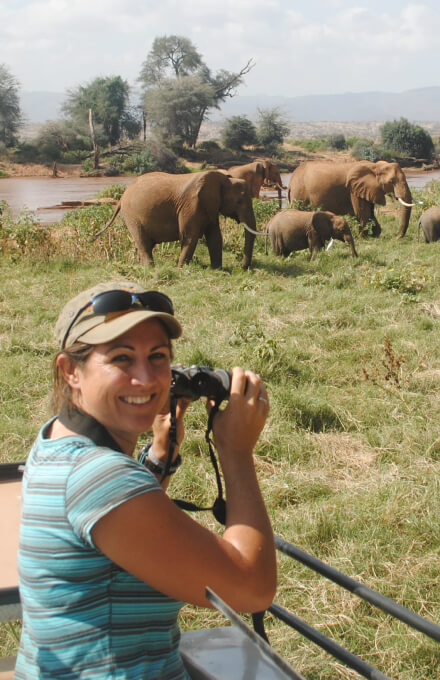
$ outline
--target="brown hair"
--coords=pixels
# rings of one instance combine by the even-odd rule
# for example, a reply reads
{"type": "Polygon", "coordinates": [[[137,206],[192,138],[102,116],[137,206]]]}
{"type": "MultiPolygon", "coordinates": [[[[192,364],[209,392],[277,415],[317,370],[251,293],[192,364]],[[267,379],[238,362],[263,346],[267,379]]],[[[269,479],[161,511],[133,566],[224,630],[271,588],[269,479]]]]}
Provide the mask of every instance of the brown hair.
{"type": "Polygon", "coordinates": [[[53,389],[51,397],[51,403],[52,413],[57,414],[63,404],[72,404],[72,392],[71,388],[65,380],[63,376],[62,372],[57,363],[58,357],[62,354],[66,356],[72,363],[81,365],[85,363],[95,347],[92,345],[79,342],[76,342],[67,349],[60,350],[53,359],[53,389]]]}

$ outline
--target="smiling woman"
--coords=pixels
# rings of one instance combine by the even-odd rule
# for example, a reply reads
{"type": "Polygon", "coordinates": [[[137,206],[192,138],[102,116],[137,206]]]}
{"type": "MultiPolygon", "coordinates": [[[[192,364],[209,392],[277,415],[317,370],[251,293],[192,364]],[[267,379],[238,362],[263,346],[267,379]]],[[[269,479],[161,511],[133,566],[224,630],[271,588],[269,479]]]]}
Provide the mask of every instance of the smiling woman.
{"type": "Polygon", "coordinates": [[[176,618],[183,602],[211,607],[204,594],[208,585],[234,608],[248,612],[265,609],[272,601],[276,579],[275,551],[272,531],[256,477],[252,453],[269,411],[267,392],[258,375],[238,368],[233,369],[229,402],[213,419],[213,433],[224,475],[227,498],[227,519],[223,537],[208,531],[179,509],[165,493],[170,475],[177,470],[180,460],[179,449],[184,437],[183,416],[190,400],[179,398],[173,418],[170,413],[171,341],[183,333],[168,296],[156,291],[147,291],[132,282],[109,282],[86,290],[65,305],[55,328],[60,350],[55,358],[54,416],[41,430],[25,465],[19,556],[19,583],[23,614],[23,626],[15,677],[19,680],[37,678],[155,678],[180,680],[189,678],[179,653],[179,629],[176,618]],[[138,437],[152,428],[153,445],[134,459],[138,437]],[[175,436],[169,434],[175,417],[175,436]],[[171,467],[165,463],[172,452],[171,467]]]}

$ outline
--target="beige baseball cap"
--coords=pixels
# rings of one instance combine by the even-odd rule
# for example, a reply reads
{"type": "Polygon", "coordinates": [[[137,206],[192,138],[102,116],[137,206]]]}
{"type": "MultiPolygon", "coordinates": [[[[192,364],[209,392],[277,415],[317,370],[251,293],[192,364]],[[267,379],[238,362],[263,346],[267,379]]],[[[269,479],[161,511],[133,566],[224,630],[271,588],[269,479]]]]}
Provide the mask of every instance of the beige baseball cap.
{"type": "Polygon", "coordinates": [[[98,284],[80,293],[66,304],[60,314],[55,327],[55,334],[61,349],[67,348],[78,341],[93,345],[111,341],[146,319],[157,318],[163,323],[171,339],[180,337],[182,333],[182,328],[179,322],[175,319],[171,300],[165,295],[156,291],[147,291],[139,284],[127,281],[111,281],[98,284]],[[142,301],[135,300],[133,305],[129,298],[124,301],[120,291],[125,291],[131,294],[146,294],[142,301]],[[99,298],[100,304],[96,304],[98,312],[94,312],[92,303],[94,298],[102,293],[109,293],[115,290],[115,295],[103,296],[99,298]],[[100,310],[103,306],[105,311],[100,310]]]}

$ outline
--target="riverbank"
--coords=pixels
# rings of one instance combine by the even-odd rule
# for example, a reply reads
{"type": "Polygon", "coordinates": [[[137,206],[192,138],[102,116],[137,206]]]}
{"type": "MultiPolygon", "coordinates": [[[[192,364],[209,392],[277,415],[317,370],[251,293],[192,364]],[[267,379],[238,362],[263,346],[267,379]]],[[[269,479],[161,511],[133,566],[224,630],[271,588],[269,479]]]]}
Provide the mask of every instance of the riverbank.
{"type": "MultiPolygon", "coordinates": [[[[58,163],[49,165],[33,163],[12,163],[0,161],[0,176],[15,178],[16,177],[51,177],[55,178],[72,177],[90,177],[84,173],[81,164],[60,164],[58,163]]],[[[431,165],[424,165],[420,167],[411,166],[402,168],[404,172],[413,175],[422,174],[436,169],[431,165]]],[[[330,154],[326,153],[325,155],[313,153],[305,160],[341,160],[341,154],[330,154]]],[[[118,182],[120,178],[117,176],[112,178],[108,177],[110,184],[112,181],[118,182]]],[[[348,155],[344,155],[344,160],[349,161],[354,159],[348,155]]],[[[193,167],[198,164],[189,162],[186,165],[193,167]]]]}
{"type": "Polygon", "coordinates": [[[7,176],[12,177],[78,177],[82,176],[83,172],[81,164],[56,164],[54,169],[54,164],[49,165],[32,163],[18,163],[0,162],[0,172],[3,171],[7,176]]]}

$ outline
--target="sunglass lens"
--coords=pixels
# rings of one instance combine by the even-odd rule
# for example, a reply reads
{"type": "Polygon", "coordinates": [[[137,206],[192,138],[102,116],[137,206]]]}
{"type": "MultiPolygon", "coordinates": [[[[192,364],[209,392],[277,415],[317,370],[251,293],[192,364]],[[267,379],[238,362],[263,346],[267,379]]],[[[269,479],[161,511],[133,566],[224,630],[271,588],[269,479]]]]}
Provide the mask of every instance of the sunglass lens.
{"type": "Polygon", "coordinates": [[[132,304],[132,295],[129,291],[119,290],[114,290],[112,291],[107,291],[97,295],[93,301],[93,313],[97,315],[105,315],[114,312],[128,310],[132,304]]]}
{"type": "Polygon", "coordinates": [[[144,307],[153,311],[163,312],[169,314],[173,315],[174,311],[172,302],[170,298],[164,294],[157,291],[148,291],[148,292],[137,294],[137,298],[144,307]]]}

